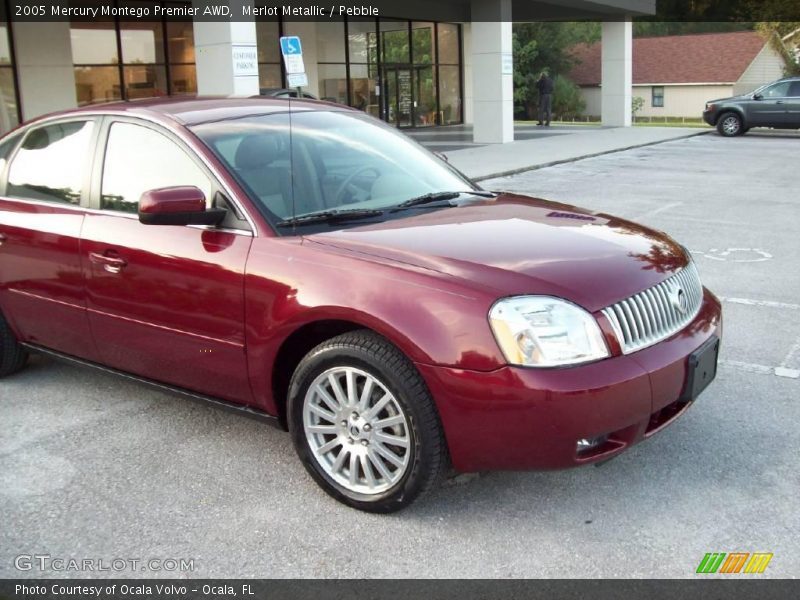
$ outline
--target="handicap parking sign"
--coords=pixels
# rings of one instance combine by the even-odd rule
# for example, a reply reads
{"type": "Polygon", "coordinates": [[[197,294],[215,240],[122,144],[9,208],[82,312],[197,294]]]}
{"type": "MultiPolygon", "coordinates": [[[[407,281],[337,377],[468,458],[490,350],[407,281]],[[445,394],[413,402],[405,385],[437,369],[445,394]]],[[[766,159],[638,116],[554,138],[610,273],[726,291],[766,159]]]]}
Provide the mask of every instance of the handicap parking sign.
{"type": "Polygon", "coordinates": [[[302,48],[300,38],[297,36],[285,36],[280,38],[281,51],[283,56],[302,55],[302,48]]]}

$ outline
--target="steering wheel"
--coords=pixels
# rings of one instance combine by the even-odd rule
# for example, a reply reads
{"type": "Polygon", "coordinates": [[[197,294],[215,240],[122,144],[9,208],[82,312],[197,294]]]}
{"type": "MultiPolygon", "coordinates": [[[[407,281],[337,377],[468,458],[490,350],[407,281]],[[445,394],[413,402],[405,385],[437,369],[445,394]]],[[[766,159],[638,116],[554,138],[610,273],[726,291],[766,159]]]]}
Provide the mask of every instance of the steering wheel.
{"type": "Polygon", "coordinates": [[[374,166],[366,165],[368,166],[359,167],[348,176],[345,179],[339,187],[334,195],[334,204],[337,206],[343,204],[342,202],[344,193],[356,178],[363,173],[372,171],[379,178],[381,174],[378,168],[374,166]]]}

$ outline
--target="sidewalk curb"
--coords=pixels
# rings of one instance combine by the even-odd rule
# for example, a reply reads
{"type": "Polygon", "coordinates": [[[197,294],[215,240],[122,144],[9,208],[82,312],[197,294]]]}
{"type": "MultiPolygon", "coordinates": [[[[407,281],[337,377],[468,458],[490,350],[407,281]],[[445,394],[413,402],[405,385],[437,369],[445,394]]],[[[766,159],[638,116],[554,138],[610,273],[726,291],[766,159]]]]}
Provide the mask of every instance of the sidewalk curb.
{"type": "Polygon", "coordinates": [[[681,140],[708,134],[713,133],[709,129],[697,132],[667,139],[643,143],[577,156],[529,166],[476,177],[469,177],[473,181],[478,182],[491,179],[510,176],[522,173],[546,168],[559,165],[619,152],[656,145],[673,141],[681,140]]]}

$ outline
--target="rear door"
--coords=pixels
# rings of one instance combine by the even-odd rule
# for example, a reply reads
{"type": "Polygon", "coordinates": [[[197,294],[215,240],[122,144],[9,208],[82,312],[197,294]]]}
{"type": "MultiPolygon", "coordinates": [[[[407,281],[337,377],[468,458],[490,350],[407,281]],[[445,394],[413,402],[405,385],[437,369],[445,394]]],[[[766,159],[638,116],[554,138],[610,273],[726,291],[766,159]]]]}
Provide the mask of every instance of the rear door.
{"type": "Polygon", "coordinates": [[[168,131],[147,122],[121,119],[108,121],[103,128],[92,187],[92,210],[84,224],[81,249],[87,288],[87,308],[94,337],[105,364],[147,378],[242,403],[251,401],[244,347],[244,267],[253,236],[245,221],[241,228],[234,223],[225,228],[143,225],[137,218],[138,201],[144,191],[165,187],[192,185],[201,188],[210,202],[220,190],[211,174],[193,150],[168,131]]]}
{"type": "Polygon", "coordinates": [[[787,125],[792,128],[800,128],[800,80],[792,81],[791,83],[788,96],[786,99],[787,125]]]}
{"type": "Polygon", "coordinates": [[[11,139],[1,163],[0,196],[0,307],[14,330],[22,340],[90,360],[97,358],[89,329],[85,306],[85,294],[79,249],[80,235],[86,212],[93,149],[99,128],[99,120],[86,118],[50,122],[28,129],[24,135],[11,139]]]}

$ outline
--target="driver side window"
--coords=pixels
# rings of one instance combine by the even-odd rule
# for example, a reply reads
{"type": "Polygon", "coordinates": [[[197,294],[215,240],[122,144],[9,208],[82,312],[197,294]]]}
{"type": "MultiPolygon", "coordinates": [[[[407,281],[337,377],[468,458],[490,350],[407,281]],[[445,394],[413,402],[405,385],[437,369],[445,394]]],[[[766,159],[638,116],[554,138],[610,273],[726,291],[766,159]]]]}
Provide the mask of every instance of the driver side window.
{"type": "Polygon", "coordinates": [[[211,205],[212,183],[200,167],[174,142],[165,136],[147,127],[125,122],[115,122],[110,128],[106,149],[103,169],[101,193],[101,209],[132,213],[137,213],[139,199],[144,192],[159,188],[190,185],[198,187],[205,194],[207,206],[211,205]]]}
{"type": "Polygon", "coordinates": [[[790,82],[782,82],[765,89],[762,95],[765,98],[773,98],[786,97],[788,93],[790,82]]]}

